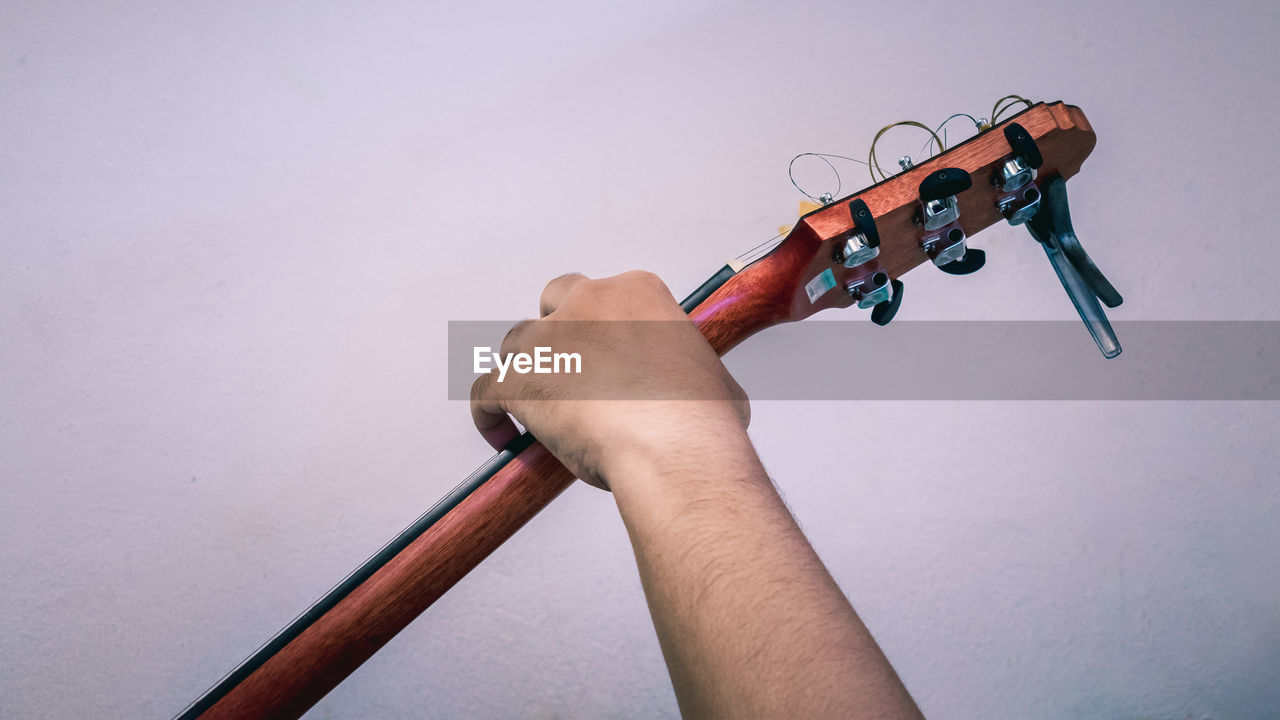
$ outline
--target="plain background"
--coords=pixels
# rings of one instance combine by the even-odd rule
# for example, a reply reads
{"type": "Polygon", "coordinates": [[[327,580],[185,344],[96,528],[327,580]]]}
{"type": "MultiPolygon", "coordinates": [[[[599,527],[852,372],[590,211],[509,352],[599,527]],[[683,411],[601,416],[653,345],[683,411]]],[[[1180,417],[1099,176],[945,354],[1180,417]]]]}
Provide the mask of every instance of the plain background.
{"type": "MultiPolygon", "coordinates": [[[[659,272],[678,295],[794,218],[799,196],[787,180],[786,162],[803,150],[863,155],[875,129],[902,118],[935,123],[955,111],[982,115],[1008,91],[1081,105],[1098,133],[1097,150],[1070,186],[1077,231],[1128,300],[1112,317],[1131,319],[1280,319],[1275,222],[1277,7],[1274,3],[926,2],[886,4],[572,3],[6,3],[0,16],[0,715],[13,718],[170,717],[488,457],[463,404],[445,399],[444,344],[448,320],[514,320],[534,313],[543,282],[567,270],[602,276],[637,267],[659,272]]],[[[928,715],[939,718],[1257,718],[1280,715],[1280,526],[1275,403],[966,402],[840,403],[758,402],[751,428],[761,454],[806,531],[928,715]]],[[[678,713],[624,533],[608,494],[576,485],[312,711],[311,718],[671,717],[678,713]]],[[[923,268],[909,275],[903,319],[1073,318],[1073,312],[1042,254],[1021,229],[997,227],[976,240],[990,252],[987,270],[960,280],[923,268]]],[[[795,371],[872,384],[876,372],[853,357],[795,357],[795,371]]],[[[916,151],[921,137],[902,130],[882,157],[916,151]]],[[[798,166],[815,191],[832,180],[822,166],[798,166]]],[[[864,169],[842,165],[846,194],[866,184],[864,169]]]]}

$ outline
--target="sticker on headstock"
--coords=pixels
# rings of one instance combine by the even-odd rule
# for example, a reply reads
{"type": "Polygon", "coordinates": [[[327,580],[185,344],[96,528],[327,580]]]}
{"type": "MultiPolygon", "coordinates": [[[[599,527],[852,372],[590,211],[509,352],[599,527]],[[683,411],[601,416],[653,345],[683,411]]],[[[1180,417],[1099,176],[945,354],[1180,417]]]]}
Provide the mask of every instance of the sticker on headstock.
{"type": "Polygon", "coordinates": [[[816,302],[818,298],[836,286],[836,282],[832,270],[828,268],[813,278],[806,284],[805,289],[810,302],[812,303],[816,302]]]}

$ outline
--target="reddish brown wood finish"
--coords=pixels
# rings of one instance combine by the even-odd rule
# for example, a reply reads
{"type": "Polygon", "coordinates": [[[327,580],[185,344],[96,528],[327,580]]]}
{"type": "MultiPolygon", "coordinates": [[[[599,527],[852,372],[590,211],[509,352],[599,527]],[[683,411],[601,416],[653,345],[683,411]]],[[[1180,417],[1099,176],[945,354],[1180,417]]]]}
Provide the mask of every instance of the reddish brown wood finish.
{"type": "Polygon", "coordinates": [[[692,315],[721,354],[755,332],[783,322],[798,321],[827,308],[848,308],[854,302],[842,289],[850,282],[881,268],[892,278],[898,278],[921,263],[930,262],[920,243],[927,233],[915,223],[920,207],[917,194],[920,181],[936,170],[955,167],[970,172],[974,187],[959,195],[960,223],[968,238],[1004,219],[996,206],[997,190],[990,182],[1000,164],[1012,154],[1001,128],[1013,121],[1020,124],[1034,137],[1044,159],[1035,184],[1039,186],[1055,177],[1068,178],[1076,174],[1096,143],[1095,134],[1080,108],[1058,102],[1036,106],[904,173],[832,203],[801,218],[787,238],[773,253],[739,273],[712,295],[692,315]],[[865,201],[874,218],[881,238],[880,256],[868,266],[850,269],[831,259],[836,245],[853,228],[848,202],[857,197],[865,201]],[[827,268],[833,271],[838,285],[811,304],[803,286],[827,268]]]}
{"type": "Polygon", "coordinates": [[[296,718],[303,714],[572,483],[572,475],[540,444],[534,444],[515,458],[364,583],[203,714],[200,718],[296,718]]]}
{"type": "MultiPolygon", "coordinates": [[[[533,444],[203,714],[201,718],[282,718],[299,717],[513,534],[573,481],[568,471],[539,444],[533,444]]],[[[805,216],[778,249],[729,280],[690,315],[721,355],[755,332],[779,323],[799,320],[827,307],[848,307],[852,300],[837,288],[810,304],[802,286],[817,273],[831,267],[843,284],[852,272],[831,260],[832,243],[851,228],[847,201],[861,196],[875,215],[882,239],[880,263],[893,278],[928,260],[918,243],[922,232],[913,222],[918,184],[924,176],[942,167],[958,167],[972,173],[975,186],[960,197],[962,227],[969,236],[1001,219],[985,180],[1010,152],[1002,132],[987,132],[908,172],[805,216]]],[[[1096,140],[1080,109],[1057,103],[1038,105],[1014,118],[1035,137],[1045,161],[1039,180],[1075,175],[1096,140]]]]}

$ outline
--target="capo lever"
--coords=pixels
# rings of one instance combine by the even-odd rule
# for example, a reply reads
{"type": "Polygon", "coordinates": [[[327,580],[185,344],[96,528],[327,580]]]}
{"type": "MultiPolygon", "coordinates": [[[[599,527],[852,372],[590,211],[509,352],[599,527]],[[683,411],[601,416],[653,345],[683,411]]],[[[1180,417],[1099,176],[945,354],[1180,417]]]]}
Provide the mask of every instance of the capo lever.
{"type": "Polygon", "coordinates": [[[1065,182],[1062,178],[1055,178],[1046,185],[1040,209],[1026,224],[1033,237],[1041,243],[1063,286],[1105,358],[1113,358],[1119,355],[1122,349],[1101,305],[1113,308],[1124,302],[1121,296],[1093,262],[1074,233],[1070,218],[1065,182]]]}

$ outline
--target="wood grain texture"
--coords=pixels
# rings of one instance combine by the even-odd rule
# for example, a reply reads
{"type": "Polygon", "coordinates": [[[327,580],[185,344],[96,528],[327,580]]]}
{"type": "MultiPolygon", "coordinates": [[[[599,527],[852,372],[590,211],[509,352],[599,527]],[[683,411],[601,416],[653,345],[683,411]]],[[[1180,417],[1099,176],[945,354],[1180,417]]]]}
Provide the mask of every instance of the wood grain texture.
{"type": "MultiPolygon", "coordinates": [[[[541,445],[535,442],[203,713],[202,718],[287,718],[300,716],[511,536],[573,481],[571,474],[541,445]]],[[[994,205],[995,190],[986,182],[1010,151],[1002,132],[986,132],[907,172],[804,216],[780,247],[730,279],[689,314],[720,355],[748,337],[772,325],[798,320],[829,307],[848,307],[853,302],[841,287],[866,268],[847,269],[832,260],[833,246],[852,226],[847,204],[853,197],[862,197],[875,217],[882,241],[878,265],[895,278],[929,259],[918,244],[923,232],[914,222],[919,181],[942,167],[959,167],[973,175],[974,186],[959,197],[961,225],[969,237],[1003,219],[994,205]],[[830,268],[841,284],[812,303],[803,289],[808,279],[830,268]]],[[[1074,175],[1095,144],[1094,132],[1078,107],[1042,103],[1012,118],[1032,133],[1045,159],[1037,182],[1074,175]]]]}

